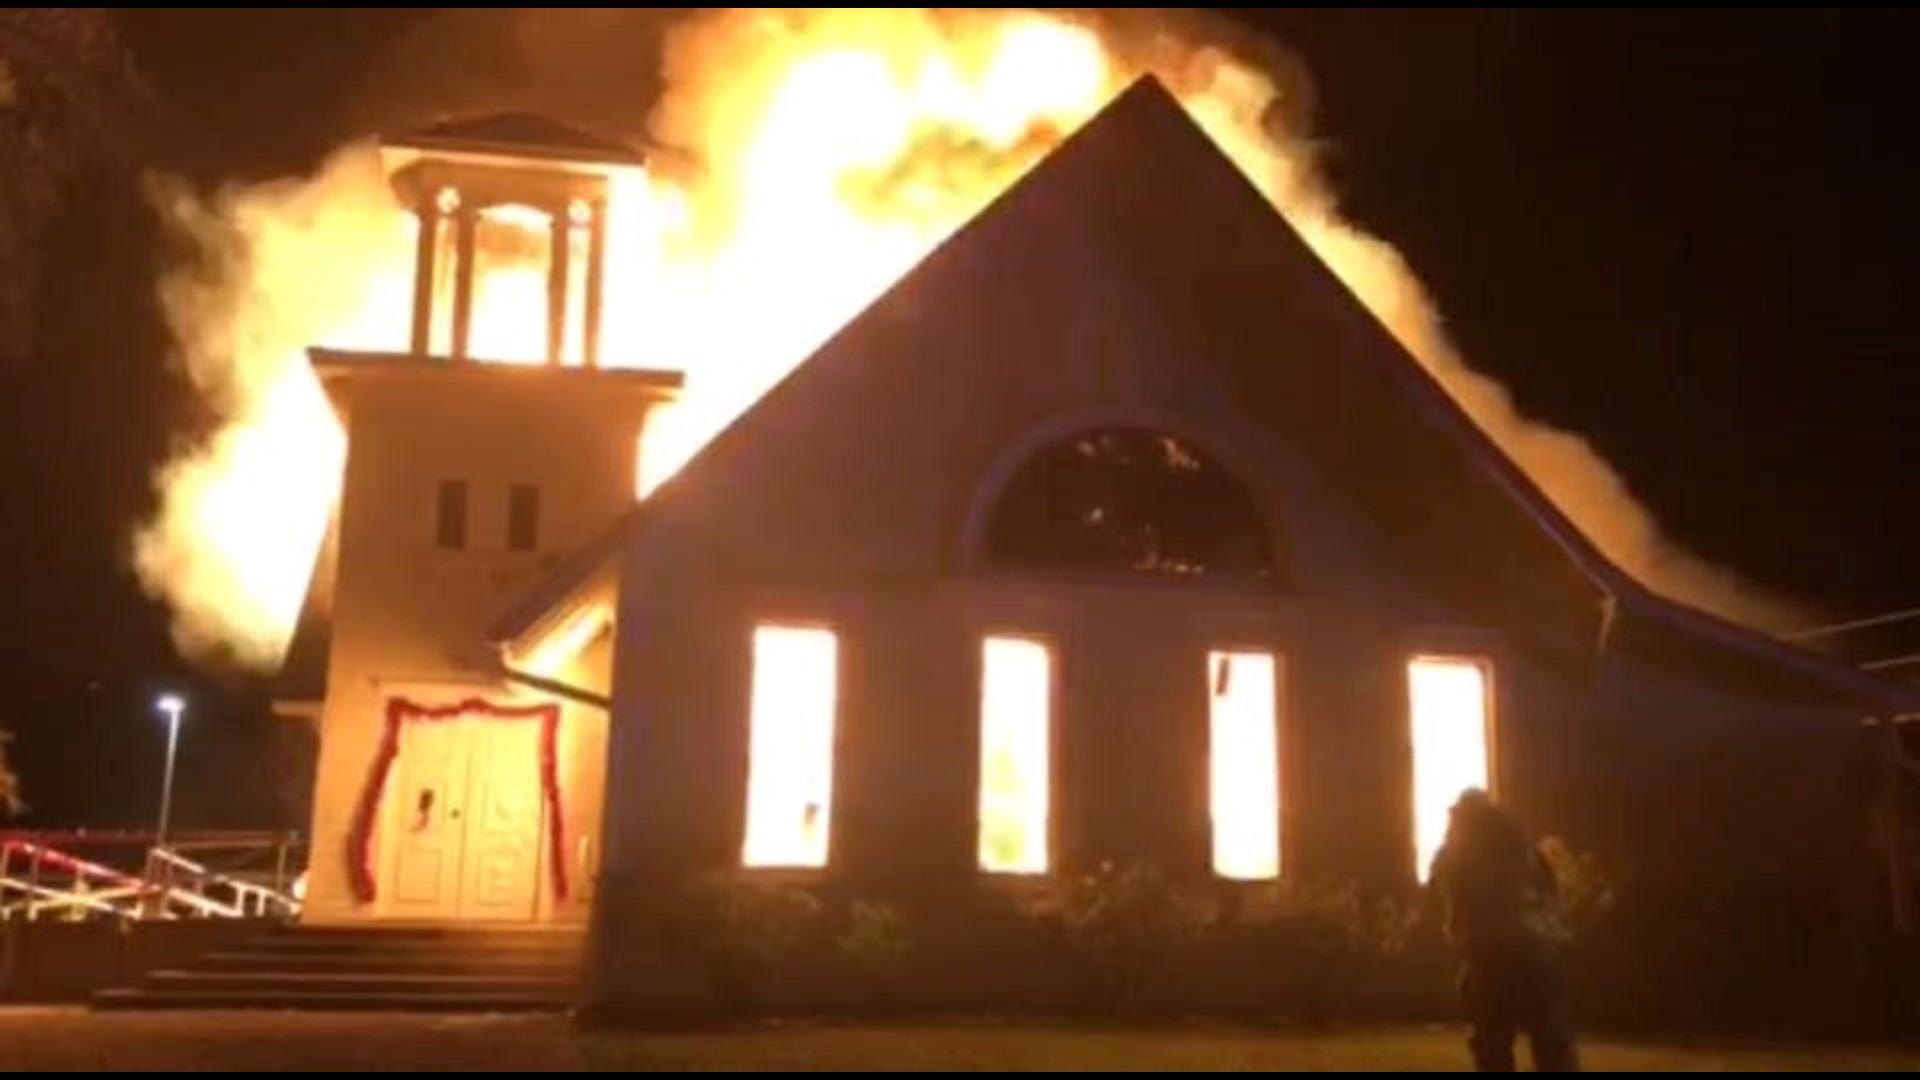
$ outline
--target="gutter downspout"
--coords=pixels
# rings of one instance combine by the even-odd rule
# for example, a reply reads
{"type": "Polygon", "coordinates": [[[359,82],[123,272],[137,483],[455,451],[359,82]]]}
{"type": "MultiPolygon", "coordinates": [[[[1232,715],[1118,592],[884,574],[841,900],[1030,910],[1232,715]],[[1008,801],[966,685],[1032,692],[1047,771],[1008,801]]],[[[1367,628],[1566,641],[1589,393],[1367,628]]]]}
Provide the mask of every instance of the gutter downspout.
{"type": "Polygon", "coordinates": [[[506,681],[556,696],[571,702],[588,706],[611,714],[612,701],[610,697],[580,688],[567,683],[516,669],[508,660],[503,645],[499,659],[502,674],[506,681]]]}

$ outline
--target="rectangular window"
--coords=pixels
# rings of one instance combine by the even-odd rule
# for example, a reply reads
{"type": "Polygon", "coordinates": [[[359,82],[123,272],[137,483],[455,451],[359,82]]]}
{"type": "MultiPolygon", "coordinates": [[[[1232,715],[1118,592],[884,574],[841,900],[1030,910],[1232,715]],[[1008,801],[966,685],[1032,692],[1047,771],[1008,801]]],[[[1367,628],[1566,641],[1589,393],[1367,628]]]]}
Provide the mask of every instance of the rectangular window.
{"type": "Polygon", "coordinates": [[[1280,872],[1280,816],[1277,664],[1274,656],[1265,652],[1212,652],[1208,658],[1210,689],[1210,798],[1214,871],[1223,878],[1248,881],[1276,879],[1280,872]]]}
{"type": "Polygon", "coordinates": [[[509,489],[508,516],[508,549],[514,552],[533,552],[538,546],[540,503],[540,488],[529,484],[516,484],[509,489]]]}
{"type": "Polygon", "coordinates": [[[464,550],[467,545],[468,486],[465,481],[450,480],[441,482],[438,489],[435,532],[437,546],[447,550],[464,550]]]}
{"type": "Polygon", "coordinates": [[[755,628],[752,661],[747,812],[742,864],[749,868],[824,868],[828,860],[838,666],[837,636],[828,629],[763,624],[755,628]]]}
{"type": "Polygon", "coordinates": [[[1492,719],[1488,664],[1476,659],[1417,657],[1409,661],[1409,681],[1416,872],[1423,883],[1428,877],[1432,862],[1445,838],[1451,807],[1468,789],[1489,790],[1492,719]]]}
{"type": "Polygon", "coordinates": [[[980,868],[991,873],[1044,874],[1050,869],[1050,785],[1053,696],[1053,651],[1044,643],[1025,638],[996,636],[985,639],[982,656],[980,786],[978,853],[980,868]]]}

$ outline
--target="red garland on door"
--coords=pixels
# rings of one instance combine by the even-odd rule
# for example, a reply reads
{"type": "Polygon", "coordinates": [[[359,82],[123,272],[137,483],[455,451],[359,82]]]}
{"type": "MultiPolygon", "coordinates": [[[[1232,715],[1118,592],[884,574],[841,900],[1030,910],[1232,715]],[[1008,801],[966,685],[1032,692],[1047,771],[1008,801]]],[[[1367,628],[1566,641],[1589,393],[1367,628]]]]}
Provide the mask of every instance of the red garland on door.
{"type": "Polygon", "coordinates": [[[437,722],[475,716],[496,720],[541,722],[540,767],[542,796],[547,805],[550,873],[553,895],[562,902],[568,897],[568,881],[564,855],[562,810],[557,772],[557,731],[560,712],[558,705],[498,706],[474,697],[449,706],[429,706],[401,698],[388,700],[382,738],[349,835],[349,868],[353,893],[360,903],[371,903],[376,897],[376,876],[371,849],[375,825],[388,777],[397,755],[403,726],[410,721],[437,722]]]}

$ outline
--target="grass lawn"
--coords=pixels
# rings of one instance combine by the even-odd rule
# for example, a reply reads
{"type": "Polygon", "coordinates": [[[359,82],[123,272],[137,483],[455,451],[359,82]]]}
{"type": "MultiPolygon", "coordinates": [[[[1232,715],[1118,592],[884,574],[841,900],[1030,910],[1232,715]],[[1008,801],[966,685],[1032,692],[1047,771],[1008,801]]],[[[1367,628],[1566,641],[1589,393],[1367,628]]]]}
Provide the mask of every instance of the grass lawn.
{"type": "MultiPolygon", "coordinates": [[[[99,1014],[76,1010],[0,1009],[0,1073],[39,1070],[595,1070],[949,1070],[1224,1071],[1461,1071],[1466,1061],[1460,1032],[1452,1029],[1406,1029],[1321,1035],[1224,1028],[1181,1030],[1091,1030],[1061,1027],[976,1025],[849,1028],[806,1026],[696,1035],[576,1034],[560,1019],[247,1013],[99,1014]]],[[[1586,1046],[1587,1068],[1596,1071],[1904,1071],[1920,1068],[1920,1051],[1794,1047],[1691,1047],[1606,1041],[1586,1046]]]]}

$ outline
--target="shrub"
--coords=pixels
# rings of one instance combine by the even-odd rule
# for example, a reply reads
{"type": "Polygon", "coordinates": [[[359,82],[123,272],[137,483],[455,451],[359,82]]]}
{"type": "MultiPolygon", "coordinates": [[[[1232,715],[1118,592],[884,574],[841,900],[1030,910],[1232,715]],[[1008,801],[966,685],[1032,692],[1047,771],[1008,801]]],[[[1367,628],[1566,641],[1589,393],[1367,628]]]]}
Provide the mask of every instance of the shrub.
{"type": "Polygon", "coordinates": [[[1196,941],[1211,920],[1202,900],[1175,887],[1159,869],[1139,863],[1120,868],[1108,863],[1091,874],[1068,880],[1033,912],[1055,933],[1069,960],[1085,1005],[1105,1013],[1125,1012],[1137,1006],[1152,976],[1183,946],[1196,941]]]}
{"type": "Polygon", "coordinates": [[[817,921],[821,906],[810,893],[796,888],[720,875],[691,883],[668,929],[673,946],[694,949],[717,1003],[736,1013],[755,1008],[766,971],[796,953],[817,921]]]}
{"type": "Polygon", "coordinates": [[[1560,909],[1575,934],[1598,925],[1615,905],[1615,886],[1609,874],[1596,854],[1578,852],[1559,837],[1548,837],[1539,844],[1541,854],[1553,872],[1558,889],[1560,909]]]}
{"type": "Polygon", "coordinates": [[[1386,895],[1369,897],[1352,881],[1286,882],[1249,894],[1233,920],[1219,928],[1224,943],[1272,970],[1276,989],[1288,992],[1295,1019],[1311,1024],[1324,1024],[1347,1018],[1357,1009],[1360,989],[1378,976],[1412,974],[1387,970],[1388,962],[1406,957],[1426,925],[1420,906],[1386,895]]]}
{"type": "Polygon", "coordinates": [[[873,1006],[882,1007],[898,1002],[904,975],[914,947],[914,942],[909,920],[896,906],[883,902],[856,900],[850,908],[846,925],[834,941],[835,951],[862,984],[873,1006]]]}

